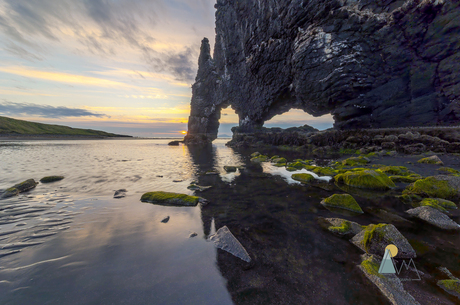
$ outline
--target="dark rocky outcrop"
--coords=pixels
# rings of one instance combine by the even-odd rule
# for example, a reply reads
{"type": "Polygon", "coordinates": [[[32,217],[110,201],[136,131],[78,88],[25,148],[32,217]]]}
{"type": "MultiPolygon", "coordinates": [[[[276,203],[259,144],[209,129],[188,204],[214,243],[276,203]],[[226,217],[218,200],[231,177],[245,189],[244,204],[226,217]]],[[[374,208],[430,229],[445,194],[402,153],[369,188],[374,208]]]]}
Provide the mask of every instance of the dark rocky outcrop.
{"type": "MultiPolygon", "coordinates": [[[[376,128],[403,126],[448,125],[458,123],[460,116],[460,49],[458,35],[460,28],[460,3],[456,1],[426,0],[396,0],[380,1],[358,0],[266,1],[246,0],[238,1],[218,0],[216,4],[216,41],[212,58],[208,39],[203,39],[199,61],[199,69],[193,89],[187,142],[204,142],[216,139],[221,109],[231,106],[239,116],[239,132],[252,132],[262,126],[264,122],[293,108],[301,109],[318,117],[332,112],[337,129],[376,128]]],[[[383,146],[391,147],[395,141],[387,140],[383,146]]]]}

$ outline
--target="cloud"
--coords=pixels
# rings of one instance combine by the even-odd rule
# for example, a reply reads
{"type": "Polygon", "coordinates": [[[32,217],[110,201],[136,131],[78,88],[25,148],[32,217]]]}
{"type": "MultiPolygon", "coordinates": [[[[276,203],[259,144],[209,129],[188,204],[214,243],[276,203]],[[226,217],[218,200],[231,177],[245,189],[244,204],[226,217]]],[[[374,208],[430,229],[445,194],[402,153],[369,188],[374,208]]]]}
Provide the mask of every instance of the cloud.
{"type": "Polygon", "coordinates": [[[11,54],[15,55],[21,58],[32,61],[40,61],[44,59],[42,57],[28,51],[24,48],[12,42],[8,42],[10,43],[6,43],[5,47],[3,49],[11,54]]]}
{"type": "Polygon", "coordinates": [[[0,0],[0,32],[12,41],[6,48],[8,52],[29,60],[38,60],[33,55],[40,51],[47,54],[52,53],[53,43],[60,43],[67,48],[71,46],[74,52],[81,52],[82,45],[87,53],[94,54],[104,57],[120,56],[121,49],[134,49],[145,62],[148,67],[156,72],[163,72],[171,74],[179,81],[193,80],[196,70],[199,45],[175,46],[168,34],[162,39],[172,43],[168,48],[157,52],[155,45],[161,44],[155,36],[160,35],[153,31],[160,21],[169,27],[183,21],[179,20],[180,16],[170,12],[172,6],[180,7],[185,5],[188,14],[197,15],[196,19],[209,17],[211,10],[206,10],[205,7],[212,7],[210,0],[201,0],[177,1],[173,4],[165,0],[0,0]]]}
{"type": "Polygon", "coordinates": [[[57,72],[43,71],[25,67],[15,66],[8,67],[0,67],[0,71],[21,76],[52,81],[57,82],[74,84],[95,86],[102,87],[115,87],[134,88],[134,86],[115,81],[108,80],[99,78],[61,72],[57,72]]]}
{"type": "Polygon", "coordinates": [[[63,107],[55,107],[47,105],[42,105],[27,103],[16,103],[5,100],[0,104],[0,113],[11,116],[23,116],[27,115],[32,116],[48,118],[80,117],[88,117],[88,116],[101,118],[104,117],[108,117],[107,115],[103,114],[94,113],[84,109],[80,109],[63,107]]]}

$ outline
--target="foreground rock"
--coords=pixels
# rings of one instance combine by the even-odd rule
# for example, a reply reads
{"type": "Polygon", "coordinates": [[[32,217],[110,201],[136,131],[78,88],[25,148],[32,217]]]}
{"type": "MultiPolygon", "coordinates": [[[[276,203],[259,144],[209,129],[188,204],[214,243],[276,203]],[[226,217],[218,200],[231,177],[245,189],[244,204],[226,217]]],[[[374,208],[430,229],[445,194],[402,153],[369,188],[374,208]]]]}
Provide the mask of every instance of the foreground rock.
{"type": "Polygon", "coordinates": [[[182,194],[166,192],[158,191],[156,192],[149,192],[142,195],[141,200],[143,202],[147,202],[161,205],[170,206],[196,206],[198,203],[206,201],[199,197],[182,194]]]}
{"type": "Polygon", "coordinates": [[[41,183],[47,183],[63,180],[64,178],[64,176],[46,176],[48,177],[44,177],[41,179],[40,180],[41,183]]]}
{"type": "Polygon", "coordinates": [[[245,248],[241,244],[230,231],[227,226],[223,226],[215,234],[209,237],[209,240],[213,241],[216,247],[228,252],[237,257],[247,262],[251,262],[251,259],[245,248]]]}
{"type": "Polygon", "coordinates": [[[307,184],[315,180],[315,178],[310,174],[304,173],[300,173],[302,174],[294,174],[290,177],[293,177],[291,178],[302,183],[307,184]]]}
{"type": "Polygon", "coordinates": [[[350,234],[355,235],[359,233],[363,230],[363,227],[357,223],[343,219],[339,218],[321,218],[322,222],[325,224],[325,228],[331,232],[332,232],[339,235],[346,235],[350,234]]]}
{"type": "Polygon", "coordinates": [[[382,293],[392,304],[397,305],[420,305],[404,288],[400,280],[396,275],[392,274],[387,274],[383,275],[378,272],[380,263],[374,256],[365,254],[362,257],[362,263],[358,267],[364,274],[382,293]]]}
{"type": "Polygon", "coordinates": [[[357,213],[363,213],[362,209],[356,201],[351,195],[347,194],[335,194],[321,201],[321,204],[327,207],[336,208],[347,210],[357,213]]]}
{"type": "Polygon", "coordinates": [[[339,174],[334,178],[336,182],[345,184],[349,186],[360,188],[380,190],[385,190],[390,189],[395,187],[395,185],[391,179],[386,175],[382,172],[378,170],[364,170],[360,171],[349,171],[343,174],[339,174]]]}
{"type": "Polygon", "coordinates": [[[405,212],[412,216],[420,219],[428,223],[441,229],[450,230],[460,230],[460,225],[455,222],[443,213],[429,206],[421,206],[407,211],[405,212]]]}
{"type": "Polygon", "coordinates": [[[38,183],[33,179],[29,179],[21,183],[17,184],[10,188],[6,189],[2,195],[1,194],[1,198],[7,198],[15,196],[19,194],[30,190],[34,188],[35,188],[38,183]]]}
{"type": "Polygon", "coordinates": [[[421,206],[429,206],[438,210],[444,213],[449,213],[448,209],[457,209],[457,208],[456,204],[451,201],[438,198],[425,198],[418,204],[421,206]]]}
{"type": "Polygon", "coordinates": [[[440,267],[439,270],[447,275],[450,279],[446,280],[439,280],[437,283],[438,286],[448,293],[460,299],[460,279],[459,279],[452,275],[452,274],[448,269],[444,267],[440,267]]]}
{"type": "Polygon", "coordinates": [[[383,257],[386,247],[390,244],[394,244],[399,250],[397,257],[400,258],[416,258],[416,253],[405,237],[398,231],[394,225],[390,224],[379,224],[377,225],[371,224],[351,239],[351,242],[365,252],[383,257]]]}

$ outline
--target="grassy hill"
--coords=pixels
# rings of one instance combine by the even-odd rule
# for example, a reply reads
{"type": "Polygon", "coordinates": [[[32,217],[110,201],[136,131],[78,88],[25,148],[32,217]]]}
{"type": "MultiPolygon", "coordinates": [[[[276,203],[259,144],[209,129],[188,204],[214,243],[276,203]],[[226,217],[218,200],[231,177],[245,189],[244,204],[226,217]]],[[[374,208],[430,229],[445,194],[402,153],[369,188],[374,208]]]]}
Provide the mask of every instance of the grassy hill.
{"type": "Polygon", "coordinates": [[[45,124],[26,121],[9,118],[0,116],[0,136],[3,135],[59,135],[66,136],[64,135],[75,136],[91,136],[114,137],[130,137],[128,136],[118,135],[101,131],[86,129],[71,128],[66,126],[45,124]]]}

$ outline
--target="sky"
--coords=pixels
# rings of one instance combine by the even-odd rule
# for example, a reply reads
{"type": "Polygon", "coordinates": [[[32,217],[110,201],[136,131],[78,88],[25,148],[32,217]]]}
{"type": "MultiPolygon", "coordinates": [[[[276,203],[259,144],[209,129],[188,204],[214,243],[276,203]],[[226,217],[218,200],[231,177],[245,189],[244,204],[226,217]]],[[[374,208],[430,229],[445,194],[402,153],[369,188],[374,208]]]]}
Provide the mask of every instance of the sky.
{"type": "MultiPolygon", "coordinates": [[[[0,115],[30,121],[65,125],[80,128],[89,128],[142,137],[179,137],[186,130],[190,109],[191,89],[196,73],[200,44],[203,37],[208,37],[214,46],[214,0],[0,0],[0,115]]],[[[314,118],[299,110],[291,110],[290,112],[274,118],[264,125],[270,127],[287,127],[308,124],[320,129],[332,127],[332,119],[329,115],[319,118],[314,118]]],[[[231,135],[230,128],[238,124],[238,116],[229,108],[223,110],[219,134],[231,135]]]]}

